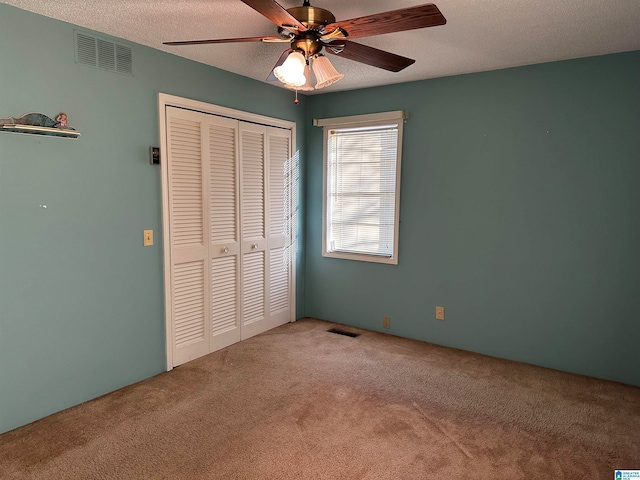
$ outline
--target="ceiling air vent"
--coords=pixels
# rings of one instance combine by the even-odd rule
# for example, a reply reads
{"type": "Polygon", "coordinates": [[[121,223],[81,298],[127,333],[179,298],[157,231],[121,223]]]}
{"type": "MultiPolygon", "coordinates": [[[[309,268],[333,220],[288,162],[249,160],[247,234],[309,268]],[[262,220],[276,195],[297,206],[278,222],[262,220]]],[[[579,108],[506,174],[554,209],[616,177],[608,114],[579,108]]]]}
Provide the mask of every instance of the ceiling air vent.
{"type": "Polygon", "coordinates": [[[133,68],[132,51],[131,47],[124,45],[102,38],[75,31],[76,63],[124,74],[133,75],[133,68]]]}

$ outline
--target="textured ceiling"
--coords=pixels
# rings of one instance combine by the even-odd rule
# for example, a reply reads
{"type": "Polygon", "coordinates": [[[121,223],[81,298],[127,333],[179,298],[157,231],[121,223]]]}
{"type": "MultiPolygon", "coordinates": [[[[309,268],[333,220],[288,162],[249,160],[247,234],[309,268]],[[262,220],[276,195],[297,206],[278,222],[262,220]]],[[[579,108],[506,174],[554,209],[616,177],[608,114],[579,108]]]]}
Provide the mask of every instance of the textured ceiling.
{"type": "MultiPolygon", "coordinates": [[[[640,50],[640,0],[434,0],[447,20],[447,25],[359,39],[358,42],[415,59],[415,64],[398,73],[393,73],[330,55],[331,62],[346,78],[320,92],[344,90],[403,82],[545,62],[634,50],[640,50]]],[[[276,35],[276,26],[239,0],[0,0],[0,2],[155,48],[259,80],[264,81],[287,44],[243,43],[170,47],[162,45],[162,41],[276,35]]],[[[417,0],[316,0],[311,4],[329,10],[340,20],[413,6],[429,2],[417,0]]],[[[284,8],[301,5],[301,0],[279,0],[284,8]]]]}

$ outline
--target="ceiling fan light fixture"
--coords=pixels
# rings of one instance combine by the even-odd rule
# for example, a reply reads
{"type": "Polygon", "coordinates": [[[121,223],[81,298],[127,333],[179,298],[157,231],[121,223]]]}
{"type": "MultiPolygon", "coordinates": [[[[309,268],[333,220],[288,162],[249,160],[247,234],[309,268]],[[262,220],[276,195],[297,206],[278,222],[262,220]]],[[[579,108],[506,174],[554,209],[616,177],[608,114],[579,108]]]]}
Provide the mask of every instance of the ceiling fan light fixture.
{"type": "Polygon", "coordinates": [[[324,47],[327,52],[343,58],[386,70],[392,72],[398,72],[415,63],[415,60],[352,41],[358,38],[444,25],[448,23],[436,5],[430,3],[344,20],[337,22],[332,12],[321,8],[311,6],[309,0],[303,0],[302,6],[285,9],[277,0],[240,0],[245,4],[277,25],[278,35],[169,42],[162,42],[167,45],[195,45],[246,42],[263,42],[267,43],[284,42],[290,44],[289,48],[281,54],[275,67],[269,75],[267,81],[279,80],[285,87],[298,90],[312,90],[324,88],[342,79],[344,75],[338,72],[321,52],[324,47]],[[312,89],[311,82],[312,71],[317,82],[312,89]]]}
{"type": "Polygon", "coordinates": [[[293,89],[301,91],[311,91],[315,89],[312,83],[311,78],[312,74],[311,71],[311,67],[307,64],[304,71],[305,80],[305,84],[301,86],[296,86],[288,84],[284,84],[286,88],[293,89]]]}
{"type": "Polygon", "coordinates": [[[319,89],[330,85],[338,81],[344,77],[344,74],[340,74],[332,65],[328,58],[323,55],[317,55],[313,61],[313,71],[317,81],[314,89],[319,89]]]}
{"type": "Polygon", "coordinates": [[[282,65],[275,68],[273,72],[277,79],[286,85],[294,87],[302,87],[306,82],[305,72],[306,62],[304,57],[299,51],[295,51],[290,54],[282,65]]]}

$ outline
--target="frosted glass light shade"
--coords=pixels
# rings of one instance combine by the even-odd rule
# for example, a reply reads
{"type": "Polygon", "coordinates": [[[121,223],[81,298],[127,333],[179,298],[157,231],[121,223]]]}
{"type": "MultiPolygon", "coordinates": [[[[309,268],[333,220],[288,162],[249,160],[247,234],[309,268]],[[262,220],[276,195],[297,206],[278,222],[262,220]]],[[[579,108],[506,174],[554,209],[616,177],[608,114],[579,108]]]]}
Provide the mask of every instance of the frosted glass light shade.
{"type": "Polygon", "coordinates": [[[285,87],[301,91],[311,91],[315,89],[311,81],[311,66],[305,66],[304,72],[305,80],[305,84],[301,86],[297,86],[286,84],[285,83],[285,87]]]}
{"type": "Polygon", "coordinates": [[[313,69],[317,82],[314,88],[319,89],[332,84],[344,77],[344,75],[337,72],[337,71],[330,62],[329,59],[322,55],[318,55],[313,61],[313,69]]]}
{"type": "Polygon", "coordinates": [[[274,74],[278,80],[287,85],[294,87],[300,87],[304,85],[306,81],[304,73],[306,63],[304,57],[300,52],[295,51],[290,54],[282,65],[274,69],[274,74]]]}

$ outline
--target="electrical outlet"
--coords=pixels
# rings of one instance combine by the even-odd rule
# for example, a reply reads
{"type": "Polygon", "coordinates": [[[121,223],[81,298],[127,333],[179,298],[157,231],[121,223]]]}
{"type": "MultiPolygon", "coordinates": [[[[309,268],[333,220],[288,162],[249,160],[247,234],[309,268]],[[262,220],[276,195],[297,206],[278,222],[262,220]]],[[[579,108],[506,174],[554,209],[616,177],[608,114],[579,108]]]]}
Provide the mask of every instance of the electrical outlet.
{"type": "Polygon", "coordinates": [[[436,319],[439,320],[444,320],[445,318],[444,307],[442,306],[436,306],[436,319]]]}
{"type": "Polygon", "coordinates": [[[390,317],[384,317],[383,320],[383,328],[388,329],[390,328],[390,317]]]}
{"type": "Polygon", "coordinates": [[[144,230],[143,233],[143,239],[144,237],[143,244],[145,246],[152,246],[153,244],[153,230],[144,230]]]}

